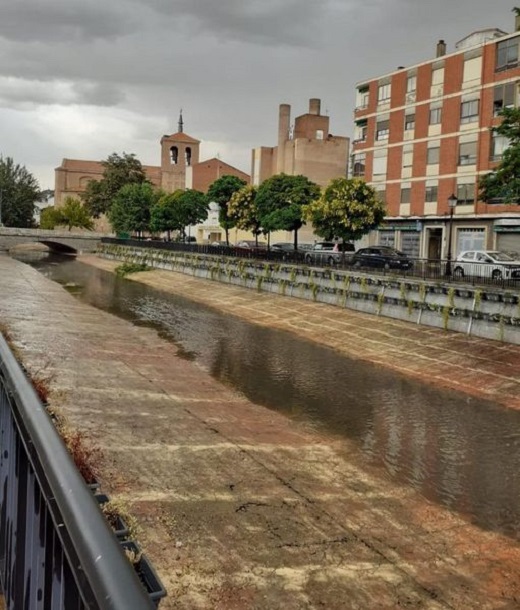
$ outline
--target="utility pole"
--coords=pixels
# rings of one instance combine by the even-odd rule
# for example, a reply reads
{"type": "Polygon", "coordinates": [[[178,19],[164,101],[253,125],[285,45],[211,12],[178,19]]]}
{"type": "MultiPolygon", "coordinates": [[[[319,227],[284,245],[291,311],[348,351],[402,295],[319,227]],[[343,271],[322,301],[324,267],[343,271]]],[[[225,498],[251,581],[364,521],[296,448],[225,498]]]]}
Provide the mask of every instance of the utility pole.
{"type": "Polygon", "coordinates": [[[3,194],[3,190],[0,186],[0,227],[2,227],[2,204],[3,194]]]}

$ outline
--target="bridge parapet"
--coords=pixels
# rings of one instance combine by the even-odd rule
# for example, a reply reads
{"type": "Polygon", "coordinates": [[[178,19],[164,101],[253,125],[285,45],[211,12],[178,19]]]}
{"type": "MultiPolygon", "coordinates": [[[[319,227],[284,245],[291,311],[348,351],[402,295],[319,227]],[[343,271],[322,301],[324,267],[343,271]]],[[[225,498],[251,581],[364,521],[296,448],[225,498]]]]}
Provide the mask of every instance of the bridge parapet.
{"type": "Polygon", "coordinates": [[[107,236],[106,234],[81,231],[75,231],[32,229],[9,227],[0,227],[0,250],[8,250],[17,246],[28,243],[42,243],[53,249],[61,251],[66,251],[74,253],[92,252],[96,250],[98,244],[102,238],[107,236]]]}

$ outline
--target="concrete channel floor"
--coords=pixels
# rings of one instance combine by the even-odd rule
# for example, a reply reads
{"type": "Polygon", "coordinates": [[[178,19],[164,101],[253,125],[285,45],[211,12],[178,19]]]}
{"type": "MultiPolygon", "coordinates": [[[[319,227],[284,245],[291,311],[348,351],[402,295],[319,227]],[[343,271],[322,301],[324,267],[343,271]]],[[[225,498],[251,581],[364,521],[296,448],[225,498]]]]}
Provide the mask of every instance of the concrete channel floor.
{"type": "MultiPolygon", "coordinates": [[[[161,609],[381,609],[402,608],[511,609],[520,607],[520,544],[509,538],[474,526],[458,515],[432,503],[363,462],[355,445],[346,439],[328,437],[251,402],[215,380],[197,364],[179,357],[176,348],[150,329],[137,326],[83,304],[34,269],[0,255],[0,323],[9,329],[23,362],[31,372],[52,376],[52,400],[76,428],[87,431],[103,449],[102,490],[123,501],[140,522],[140,541],[166,585],[170,596],[161,602],[161,609]]],[[[509,408],[518,408],[520,348],[366,316],[325,306],[225,286],[167,272],[154,271],[136,275],[135,279],[192,298],[258,323],[290,330],[362,358],[391,366],[427,381],[491,397],[509,408]]],[[[85,261],[107,269],[116,267],[112,262],[92,258],[85,261]]]]}

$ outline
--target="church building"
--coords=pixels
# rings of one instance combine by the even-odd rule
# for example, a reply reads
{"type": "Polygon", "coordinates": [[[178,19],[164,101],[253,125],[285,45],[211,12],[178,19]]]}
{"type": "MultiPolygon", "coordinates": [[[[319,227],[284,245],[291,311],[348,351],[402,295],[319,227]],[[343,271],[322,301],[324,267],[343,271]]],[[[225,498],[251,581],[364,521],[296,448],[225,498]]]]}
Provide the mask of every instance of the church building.
{"type": "MultiPolygon", "coordinates": [[[[203,161],[199,161],[200,141],[184,132],[182,114],[179,119],[177,132],[171,135],[165,135],[160,139],[161,151],[161,166],[152,166],[142,165],[148,179],[151,183],[167,192],[172,192],[179,189],[194,189],[205,193],[215,180],[224,175],[231,175],[239,177],[249,183],[250,179],[249,175],[217,158],[213,158],[203,161]]],[[[55,169],[55,205],[59,207],[67,196],[79,198],[91,180],[98,180],[102,178],[104,168],[101,161],[69,159],[64,158],[60,166],[55,169]]]]}

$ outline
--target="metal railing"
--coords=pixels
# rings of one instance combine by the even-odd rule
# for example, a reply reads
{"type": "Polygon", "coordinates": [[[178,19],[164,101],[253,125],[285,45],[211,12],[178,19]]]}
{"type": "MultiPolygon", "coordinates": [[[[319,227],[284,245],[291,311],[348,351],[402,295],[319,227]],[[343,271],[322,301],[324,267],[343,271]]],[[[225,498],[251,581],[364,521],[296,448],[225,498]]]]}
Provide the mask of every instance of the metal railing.
{"type": "Polygon", "coordinates": [[[70,610],[140,610],[155,608],[102,513],[92,493],[84,482],[44,407],[9,348],[4,338],[0,335],[0,578],[7,610],[35,609],[70,610]]]}
{"type": "Polygon", "coordinates": [[[468,266],[468,264],[458,265],[456,261],[450,261],[443,259],[424,259],[407,257],[408,265],[389,263],[386,267],[383,263],[379,266],[363,264],[355,260],[353,253],[347,252],[343,256],[330,252],[318,253],[303,249],[295,251],[291,250],[278,250],[262,248],[242,248],[234,246],[218,246],[148,240],[104,238],[100,242],[107,244],[116,244],[144,248],[149,248],[190,253],[278,262],[293,264],[304,264],[317,267],[359,271],[377,275],[447,283],[458,283],[520,290],[520,275],[515,278],[507,277],[506,272],[493,275],[492,271],[486,272],[476,264],[468,266]]]}

